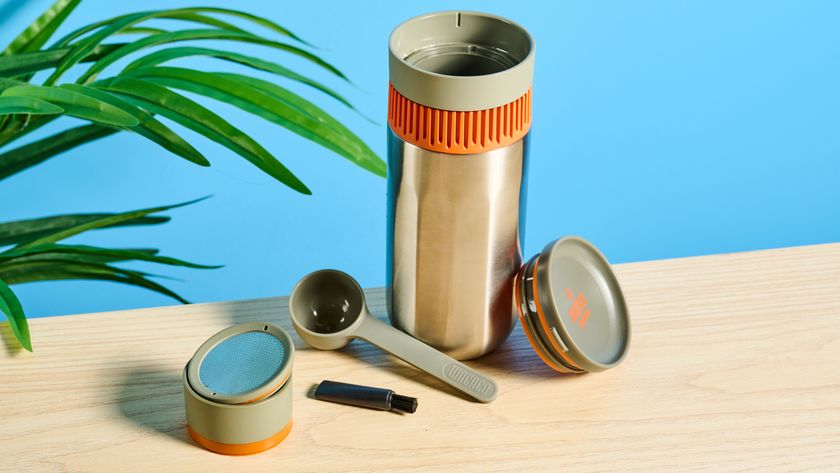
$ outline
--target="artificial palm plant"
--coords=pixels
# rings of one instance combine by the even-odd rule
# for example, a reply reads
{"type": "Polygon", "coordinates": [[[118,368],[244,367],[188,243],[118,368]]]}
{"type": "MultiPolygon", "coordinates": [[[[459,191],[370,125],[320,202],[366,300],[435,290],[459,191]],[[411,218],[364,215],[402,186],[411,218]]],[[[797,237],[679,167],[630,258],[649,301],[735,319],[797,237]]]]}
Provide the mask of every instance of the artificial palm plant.
{"type": "MultiPolygon", "coordinates": [[[[251,14],[230,9],[203,7],[148,11],[117,16],[76,29],[48,45],[53,34],[81,0],[59,0],[24,31],[0,54],[0,181],[82,144],[122,131],[134,132],[182,158],[202,166],[211,165],[202,153],[158,118],[169,120],[225,146],[267,174],[296,191],[309,195],[310,189],[264,147],[211,110],[179,93],[189,92],[227,103],[281,126],[324,147],[374,173],[385,176],[386,165],[361,139],[322,109],[279,84],[239,73],[210,72],[162,65],[192,55],[210,57],[274,74],[285,80],[300,82],[352,108],[348,101],[330,88],[271,60],[226,50],[197,46],[206,40],[222,40],[255,44],[307,60],[342,80],[347,79],[340,71],[313,53],[309,44],[275,22],[251,14]],[[66,115],[89,122],[15,147],[13,142],[66,115]],[[160,19],[175,20],[176,29],[164,29],[149,23],[160,19]],[[116,73],[111,66],[128,56],[135,59],[116,73]],[[251,32],[257,27],[276,39],[251,32]],[[187,47],[171,45],[189,41],[187,47]]],[[[152,290],[185,302],[179,295],[151,279],[149,274],[120,267],[114,263],[140,261],[197,268],[212,268],[160,255],[153,249],[115,249],[60,243],[64,239],[90,230],[129,225],[163,224],[169,218],[158,213],[188,203],[115,214],[75,214],[0,223],[0,310],[4,313],[17,340],[28,350],[32,349],[27,322],[22,307],[9,286],[24,282],[67,279],[90,279],[120,282],[152,290]]]]}

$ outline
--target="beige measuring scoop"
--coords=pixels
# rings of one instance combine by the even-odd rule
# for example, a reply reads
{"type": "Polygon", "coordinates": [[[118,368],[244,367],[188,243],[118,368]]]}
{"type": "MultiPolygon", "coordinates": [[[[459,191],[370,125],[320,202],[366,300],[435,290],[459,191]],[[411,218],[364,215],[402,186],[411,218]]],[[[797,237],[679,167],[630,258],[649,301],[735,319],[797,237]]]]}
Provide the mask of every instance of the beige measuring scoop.
{"type": "Polygon", "coordinates": [[[365,302],[363,290],[353,278],[344,272],[333,270],[321,270],[309,274],[300,280],[293,290],[289,300],[289,309],[294,327],[298,334],[307,344],[322,350],[334,350],[344,347],[354,338],[366,340],[419,369],[426,372],[481,402],[489,402],[496,398],[498,388],[493,380],[395,328],[382,322],[370,314],[365,302]]]}

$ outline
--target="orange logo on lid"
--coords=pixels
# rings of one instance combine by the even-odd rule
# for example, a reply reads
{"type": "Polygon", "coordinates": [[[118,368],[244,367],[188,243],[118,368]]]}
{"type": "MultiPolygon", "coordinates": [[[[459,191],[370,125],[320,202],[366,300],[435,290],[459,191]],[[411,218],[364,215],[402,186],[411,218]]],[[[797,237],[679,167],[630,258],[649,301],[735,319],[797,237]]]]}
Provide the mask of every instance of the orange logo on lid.
{"type": "Polygon", "coordinates": [[[568,313],[572,320],[578,323],[581,328],[585,328],[587,319],[590,315],[590,310],[586,308],[586,299],[582,292],[581,292],[575,297],[571,289],[565,287],[565,293],[568,300],[572,302],[571,306],[569,308],[568,313]]]}

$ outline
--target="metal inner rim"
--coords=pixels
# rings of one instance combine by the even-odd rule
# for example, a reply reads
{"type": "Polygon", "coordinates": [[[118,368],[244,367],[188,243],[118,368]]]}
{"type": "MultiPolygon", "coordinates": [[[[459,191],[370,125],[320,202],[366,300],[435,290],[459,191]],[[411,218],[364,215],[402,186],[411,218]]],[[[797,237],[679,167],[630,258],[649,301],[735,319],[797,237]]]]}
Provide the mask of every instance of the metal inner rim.
{"type": "Polygon", "coordinates": [[[447,75],[468,76],[484,75],[490,73],[500,72],[514,67],[521,61],[508,51],[494,46],[469,43],[449,43],[430,45],[416,50],[407,55],[404,59],[406,63],[428,71],[447,75]],[[462,62],[471,59],[476,63],[481,62],[485,70],[479,73],[469,68],[456,72],[440,71],[441,64],[436,67],[428,67],[428,62],[448,58],[454,62],[459,60],[462,62]],[[489,66],[492,69],[486,70],[489,66]]]}

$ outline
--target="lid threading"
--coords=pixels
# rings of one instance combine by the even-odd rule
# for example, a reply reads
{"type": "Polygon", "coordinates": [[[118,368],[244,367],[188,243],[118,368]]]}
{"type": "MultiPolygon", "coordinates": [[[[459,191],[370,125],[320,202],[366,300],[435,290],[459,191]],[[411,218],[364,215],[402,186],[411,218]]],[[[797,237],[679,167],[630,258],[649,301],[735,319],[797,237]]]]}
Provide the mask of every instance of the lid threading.
{"type": "Polygon", "coordinates": [[[581,373],[581,369],[568,364],[554,355],[554,353],[543,340],[538,328],[538,313],[530,308],[530,303],[533,299],[528,295],[529,279],[533,274],[534,261],[538,258],[535,256],[521,268],[514,279],[514,300],[521,325],[528,340],[535,352],[544,363],[554,370],[561,373],[581,373]]]}

